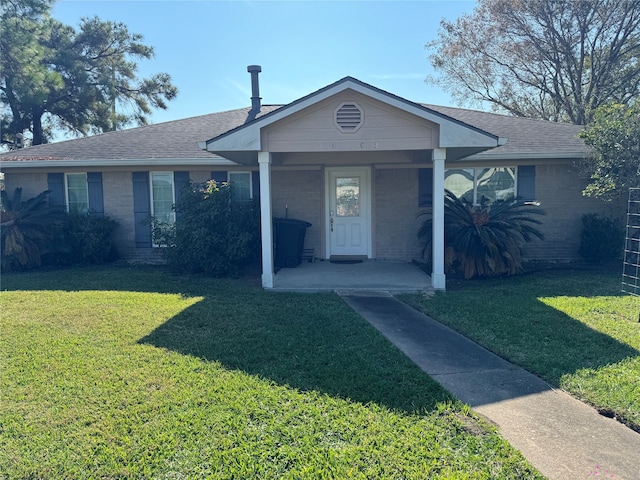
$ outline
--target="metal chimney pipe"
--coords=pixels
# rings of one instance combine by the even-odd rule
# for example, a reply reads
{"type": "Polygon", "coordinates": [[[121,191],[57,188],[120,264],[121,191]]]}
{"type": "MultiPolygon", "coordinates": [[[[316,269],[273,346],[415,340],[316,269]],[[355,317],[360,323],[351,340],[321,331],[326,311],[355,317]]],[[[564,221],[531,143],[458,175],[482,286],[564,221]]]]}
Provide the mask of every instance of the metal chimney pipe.
{"type": "Polygon", "coordinates": [[[259,92],[259,84],[258,75],[261,71],[261,66],[257,65],[251,65],[247,67],[247,70],[251,75],[252,95],[251,100],[252,112],[254,119],[256,114],[260,111],[261,107],[261,98],[259,92]]]}

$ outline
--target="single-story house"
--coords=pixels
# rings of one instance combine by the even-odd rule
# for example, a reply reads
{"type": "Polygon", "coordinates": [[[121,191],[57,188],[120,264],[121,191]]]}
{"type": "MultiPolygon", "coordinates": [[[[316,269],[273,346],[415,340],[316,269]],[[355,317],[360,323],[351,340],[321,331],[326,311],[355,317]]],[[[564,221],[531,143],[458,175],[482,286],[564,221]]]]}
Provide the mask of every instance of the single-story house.
{"type": "Polygon", "coordinates": [[[0,153],[0,168],[4,172],[6,190],[22,187],[25,198],[50,189],[53,202],[64,203],[71,209],[101,212],[120,222],[116,240],[121,255],[131,262],[158,260],[158,248],[154,248],[149,225],[143,222],[151,215],[170,219],[176,193],[189,181],[202,182],[212,179],[233,182],[240,197],[260,197],[262,228],[263,287],[274,287],[272,218],[288,216],[312,223],[306,234],[306,246],[313,249],[316,257],[357,256],[380,260],[409,261],[419,256],[417,212],[429,208],[434,214],[432,285],[436,288],[445,287],[443,218],[444,188],[477,201],[483,194],[492,200],[519,197],[540,202],[547,213],[541,228],[547,240],[529,245],[528,259],[566,261],[577,259],[582,213],[603,211],[605,203],[581,196],[585,183],[574,166],[588,151],[577,135],[581,127],[471,110],[415,103],[348,76],[286,105],[261,105],[258,83],[259,67],[250,67],[253,88],[252,107],[200,116],[0,153]]]}

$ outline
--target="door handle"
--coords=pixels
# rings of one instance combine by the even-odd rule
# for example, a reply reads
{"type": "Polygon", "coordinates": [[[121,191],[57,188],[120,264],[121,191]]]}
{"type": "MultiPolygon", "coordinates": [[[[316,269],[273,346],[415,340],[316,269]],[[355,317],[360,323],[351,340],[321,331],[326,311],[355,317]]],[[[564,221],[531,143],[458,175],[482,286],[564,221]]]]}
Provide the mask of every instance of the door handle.
{"type": "Polygon", "coordinates": [[[333,232],[334,219],[332,215],[330,218],[330,231],[333,232]]]}

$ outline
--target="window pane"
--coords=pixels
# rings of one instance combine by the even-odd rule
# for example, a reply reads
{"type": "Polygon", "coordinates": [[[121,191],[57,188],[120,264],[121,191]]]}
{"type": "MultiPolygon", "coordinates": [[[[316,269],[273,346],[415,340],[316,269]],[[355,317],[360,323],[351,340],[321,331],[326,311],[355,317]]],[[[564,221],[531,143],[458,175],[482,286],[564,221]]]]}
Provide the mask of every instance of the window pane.
{"type": "Polygon", "coordinates": [[[485,168],[477,169],[477,200],[479,203],[482,197],[486,197],[490,202],[499,201],[510,200],[515,197],[515,168],[511,167],[503,167],[495,168],[485,168]]]}
{"type": "Polygon", "coordinates": [[[445,172],[445,176],[444,185],[445,189],[450,191],[459,198],[463,198],[472,204],[474,201],[474,169],[450,169],[445,172]]]}
{"type": "Polygon", "coordinates": [[[233,201],[246,202],[251,199],[251,172],[242,172],[240,173],[230,173],[229,178],[232,188],[231,192],[233,201]]]}
{"type": "Polygon", "coordinates": [[[152,185],[152,214],[158,221],[166,223],[173,223],[174,218],[172,207],[174,203],[173,188],[173,173],[169,172],[163,173],[151,173],[152,185]]]}
{"type": "Polygon", "coordinates": [[[336,178],[336,215],[340,217],[356,217],[360,215],[360,206],[359,201],[360,177],[344,177],[342,178],[336,178]]]}
{"type": "Polygon", "coordinates": [[[67,182],[67,188],[68,210],[70,213],[87,214],[89,210],[88,197],[87,178],[86,173],[79,173],[75,174],[67,174],[66,178],[67,182]]]}

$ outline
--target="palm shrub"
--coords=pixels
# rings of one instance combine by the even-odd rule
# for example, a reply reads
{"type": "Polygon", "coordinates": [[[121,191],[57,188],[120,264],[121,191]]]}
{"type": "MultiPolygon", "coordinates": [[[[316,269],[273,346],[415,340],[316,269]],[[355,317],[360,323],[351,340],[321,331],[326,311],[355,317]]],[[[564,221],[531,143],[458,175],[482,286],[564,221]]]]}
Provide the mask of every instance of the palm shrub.
{"type": "Polygon", "coordinates": [[[64,221],[65,214],[64,207],[58,206],[52,206],[49,202],[49,191],[44,191],[38,195],[25,201],[22,200],[22,188],[18,187],[10,198],[5,190],[1,190],[2,200],[2,210],[0,214],[1,264],[3,270],[19,270],[42,266],[42,255],[49,250],[54,229],[64,221]]]}
{"type": "MultiPolygon", "coordinates": [[[[524,245],[536,238],[542,240],[545,236],[534,226],[543,223],[534,216],[546,214],[536,204],[526,203],[519,200],[490,202],[483,196],[480,205],[474,205],[463,198],[459,198],[447,190],[445,194],[444,211],[445,249],[445,272],[449,274],[462,274],[468,279],[475,277],[507,275],[513,275],[522,270],[524,245]]],[[[429,216],[421,225],[418,234],[422,247],[423,256],[430,255],[432,243],[432,232],[433,222],[430,211],[418,212],[418,217],[429,216]]]]}

